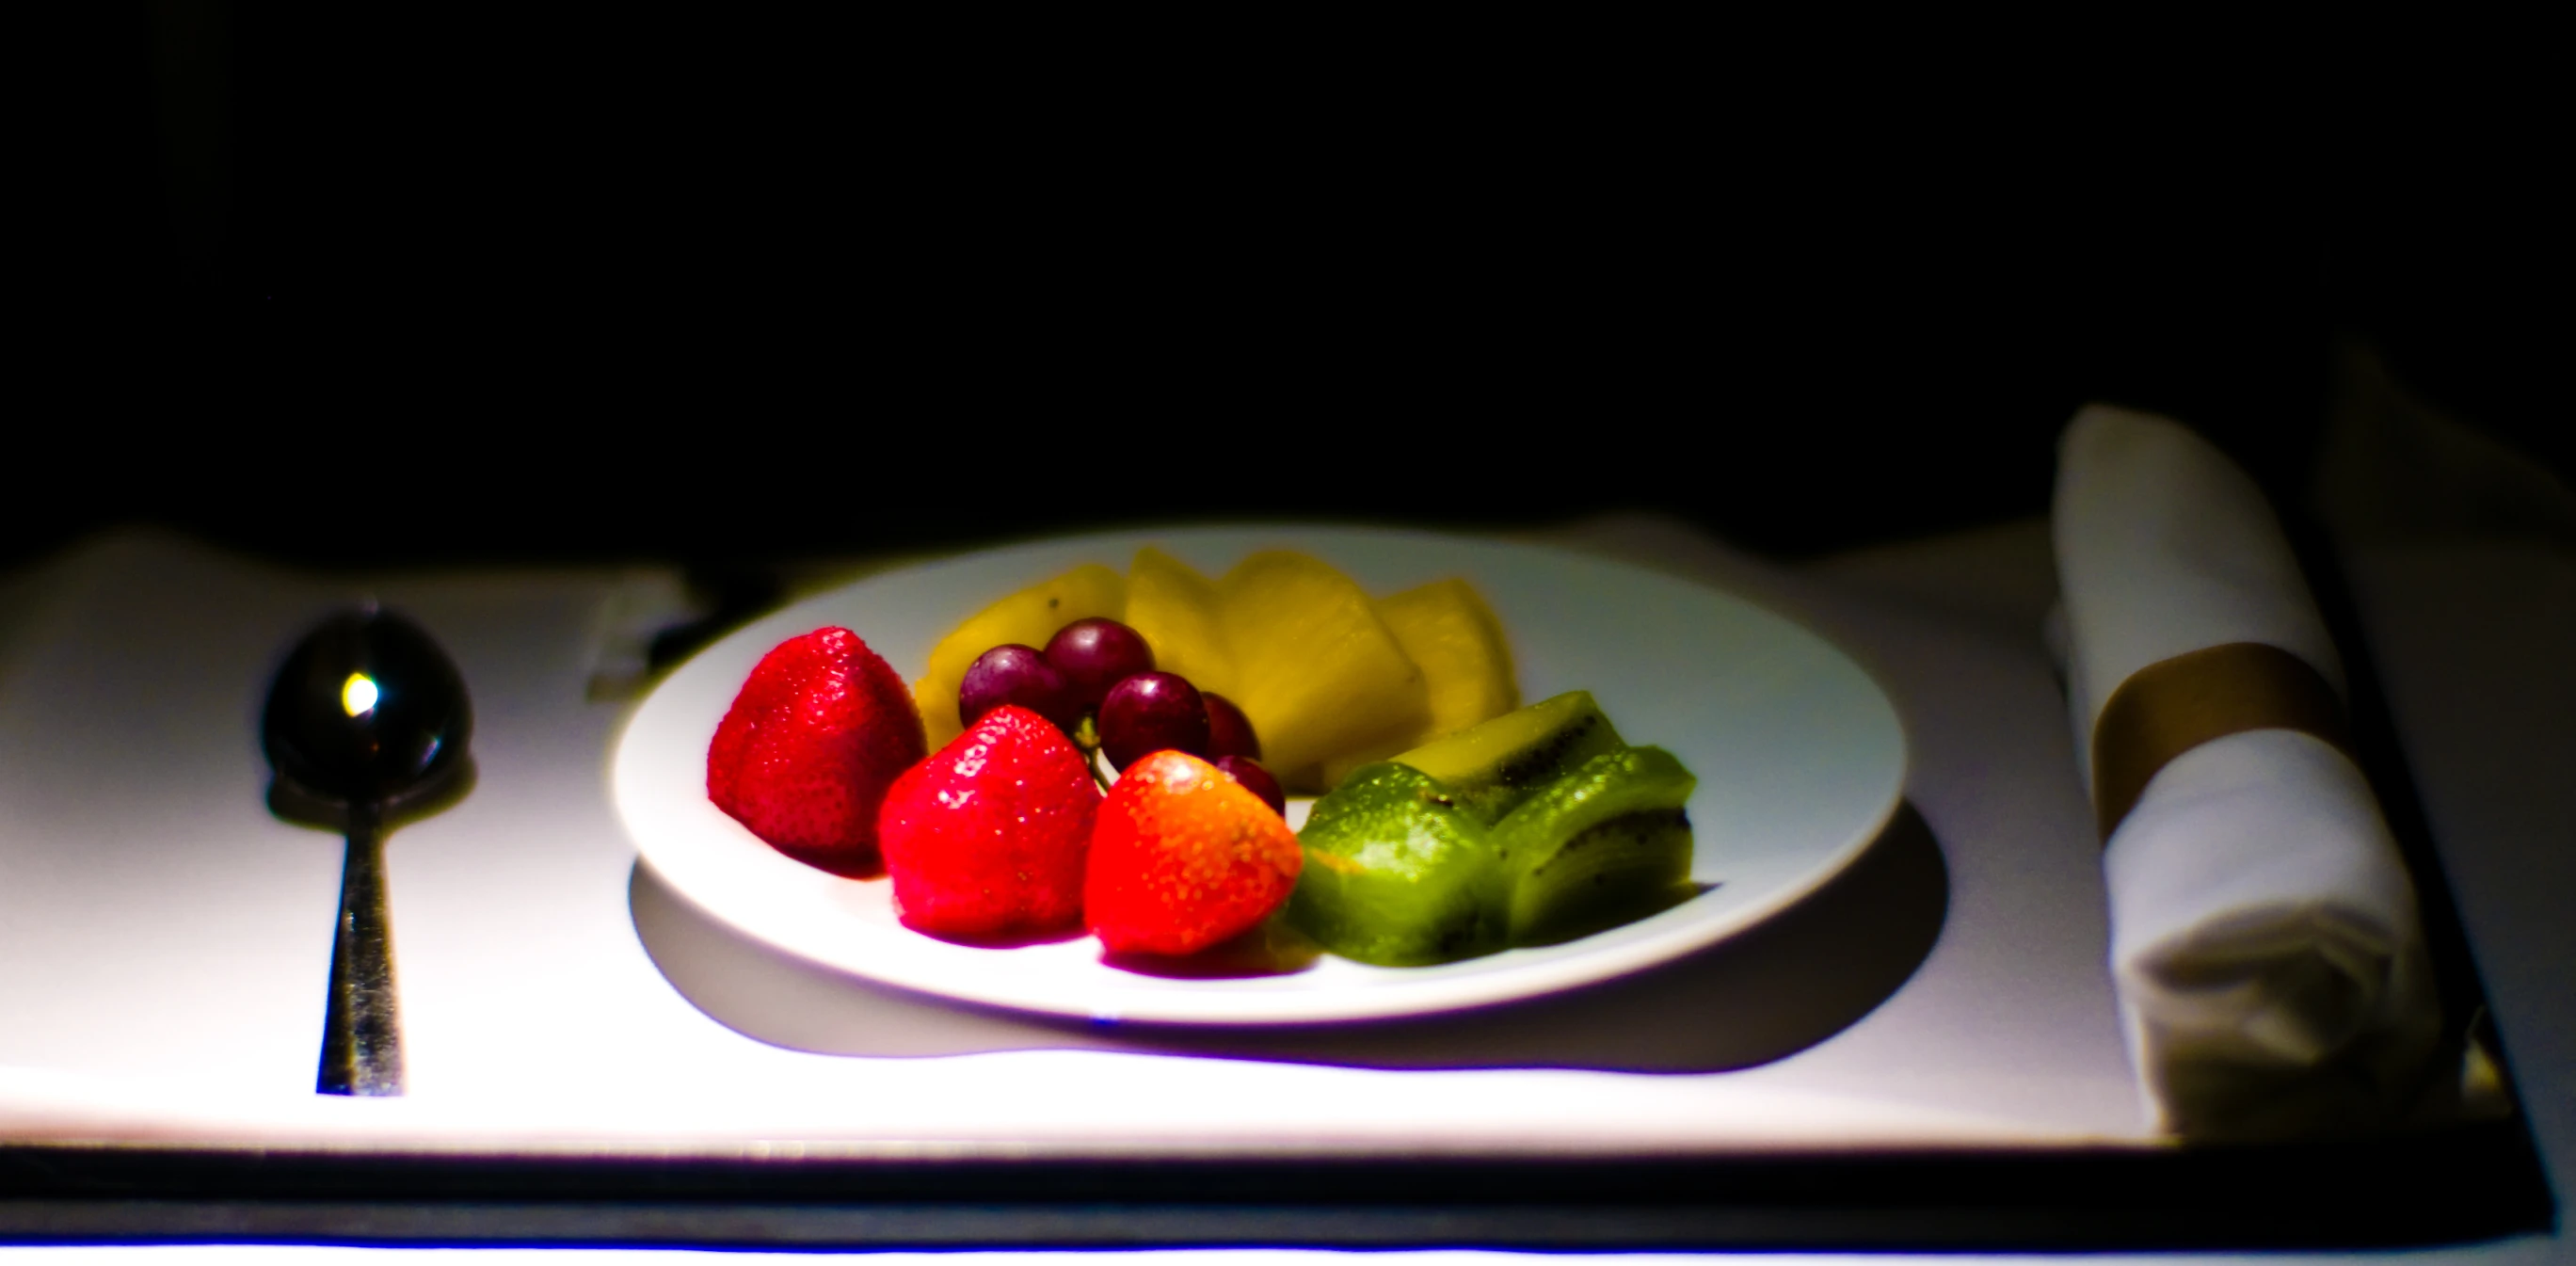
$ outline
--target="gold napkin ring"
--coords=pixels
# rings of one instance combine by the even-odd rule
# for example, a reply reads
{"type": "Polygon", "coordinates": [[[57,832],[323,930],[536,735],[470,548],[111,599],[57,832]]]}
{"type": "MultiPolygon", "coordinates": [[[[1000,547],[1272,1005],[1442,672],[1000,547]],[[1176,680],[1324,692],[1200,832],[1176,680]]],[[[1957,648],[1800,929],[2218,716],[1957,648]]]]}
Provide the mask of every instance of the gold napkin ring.
{"type": "Polygon", "coordinates": [[[2114,691],[2095,721],[2092,751],[2097,824],[2105,842],[2135,805],[2153,776],[2168,762],[2209,740],[2256,729],[2291,729],[2312,735],[2351,755],[2341,699],[2312,665],[2288,651],[2264,643],[2238,642],[2205,648],[2162,660],[2131,675],[2114,691]]]}

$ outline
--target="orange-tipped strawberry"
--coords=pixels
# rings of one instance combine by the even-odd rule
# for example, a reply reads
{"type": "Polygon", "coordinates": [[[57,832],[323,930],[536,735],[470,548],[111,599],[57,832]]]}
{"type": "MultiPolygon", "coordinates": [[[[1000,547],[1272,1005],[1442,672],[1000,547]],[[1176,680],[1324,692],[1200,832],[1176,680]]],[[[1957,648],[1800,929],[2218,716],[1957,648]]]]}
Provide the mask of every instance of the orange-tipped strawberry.
{"type": "Polygon", "coordinates": [[[1081,919],[1086,856],[1101,798],[1082,755],[1055,724],[1022,706],[1004,704],[985,713],[942,749],[898,778],[883,802],[880,837],[900,919],[915,930],[938,935],[977,936],[1043,932],[1077,926],[1081,919]]]}
{"type": "Polygon", "coordinates": [[[922,723],[902,678],[849,629],[828,627],[788,640],[770,651],[753,670],[716,732],[708,753],[707,794],[716,805],[774,847],[838,871],[867,868],[876,858],[879,807],[889,785],[926,750],[922,723]]]}
{"type": "Polygon", "coordinates": [[[1149,754],[1126,768],[1102,805],[1092,837],[1084,893],[1085,921],[1111,954],[1189,955],[1249,930],[1285,901],[1295,886],[1303,858],[1294,833],[1258,796],[1203,760],[1174,750],[1149,754]]]}

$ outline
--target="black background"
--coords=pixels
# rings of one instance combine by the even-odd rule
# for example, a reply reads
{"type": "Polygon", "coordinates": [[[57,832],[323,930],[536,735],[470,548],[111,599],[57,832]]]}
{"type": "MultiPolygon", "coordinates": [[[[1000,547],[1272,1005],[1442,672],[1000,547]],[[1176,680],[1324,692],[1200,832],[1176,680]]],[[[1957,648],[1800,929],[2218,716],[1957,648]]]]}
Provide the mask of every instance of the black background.
{"type": "Polygon", "coordinates": [[[356,14],[322,5],[170,0],[98,8],[60,47],[66,78],[35,138],[40,331],[25,350],[48,381],[10,425],[4,558],[26,559],[111,523],[150,519],[283,559],[325,564],[764,558],[947,546],[1120,521],[1305,516],[1443,525],[1515,525],[1622,507],[1674,512],[1759,549],[1795,556],[2042,510],[2057,428],[2088,398],[2165,409],[2208,431],[2281,489],[2297,486],[2322,419],[2336,340],[2368,339],[2410,384],[2564,473],[2571,445],[2540,377],[2564,348],[2565,200],[2550,188],[2570,103],[2529,33],[2372,27],[2290,37],[2138,28],[2005,52],[2032,32],[1109,27],[776,25],[733,15],[356,14]]]}

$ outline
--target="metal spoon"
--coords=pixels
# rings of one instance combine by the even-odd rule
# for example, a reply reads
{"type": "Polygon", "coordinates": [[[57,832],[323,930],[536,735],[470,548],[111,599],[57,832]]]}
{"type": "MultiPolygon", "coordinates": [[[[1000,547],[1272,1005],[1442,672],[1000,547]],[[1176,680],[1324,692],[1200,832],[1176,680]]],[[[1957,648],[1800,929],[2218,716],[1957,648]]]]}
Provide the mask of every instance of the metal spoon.
{"type": "Polygon", "coordinates": [[[275,772],[269,803],[281,816],[345,831],[346,841],[338,923],[317,1089],[320,1093],[383,1096],[402,1094],[403,1074],[381,839],[394,818],[414,816],[452,801],[470,781],[470,709],[461,676],[442,650],[415,623],[371,605],[333,616],[311,631],[289,654],[272,684],[262,719],[262,744],[275,772]]]}

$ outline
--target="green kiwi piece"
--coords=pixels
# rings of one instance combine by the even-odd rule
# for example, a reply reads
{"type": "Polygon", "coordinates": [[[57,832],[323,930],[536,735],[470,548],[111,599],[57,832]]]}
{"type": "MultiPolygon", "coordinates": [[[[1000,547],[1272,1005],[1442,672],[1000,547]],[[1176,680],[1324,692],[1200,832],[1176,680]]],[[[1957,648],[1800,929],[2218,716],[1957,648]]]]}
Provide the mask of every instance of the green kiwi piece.
{"type": "Polygon", "coordinates": [[[1514,711],[1391,758],[1447,784],[1462,811],[1481,823],[1495,824],[1535,791],[1565,776],[1595,756],[1624,749],[1623,739],[1587,692],[1575,690],[1514,711]]]}
{"type": "Polygon", "coordinates": [[[1354,771],[1335,791],[1317,802],[1299,838],[1305,852],[1303,869],[1287,907],[1289,923],[1334,953],[1374,965],[1405,966],[1445,962],[1494,952],[1504,947],[1504,903],[1500,872],[1484,826],[1461,811],[1456,798],[1440,781],[1405,765],[1379,761],[1354,771]]]}
{"type": "Polygon", "coordinates": [[[1684,808],[1697,779],[1663,748],[1639,747],[1596,755],[1566,776],[1534,792],[1492,829],[1489,839],[1505,881],[1506,936],[1515,944],[1549,944],[1596,931],[1664,909],[1691,895],[1692,836],[1684,808]]]}
{"type": "Polygon", "coordinates": [[[1509,915],[1509,938],[1514,945],[1552,945],[1618,926],[1677,905],[1698,894],[1689,878],[1692,849],[1692,830],[1683,810],[1639,812],[1612,819],[1575,835],[1513,889],[1509,915]]]}

